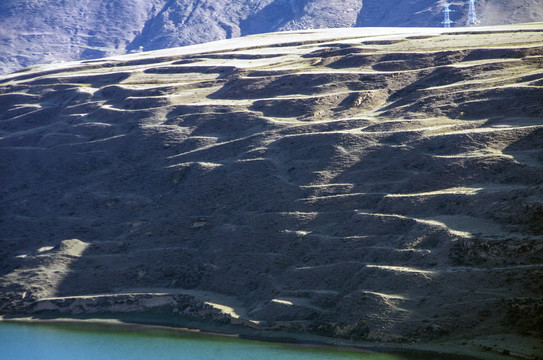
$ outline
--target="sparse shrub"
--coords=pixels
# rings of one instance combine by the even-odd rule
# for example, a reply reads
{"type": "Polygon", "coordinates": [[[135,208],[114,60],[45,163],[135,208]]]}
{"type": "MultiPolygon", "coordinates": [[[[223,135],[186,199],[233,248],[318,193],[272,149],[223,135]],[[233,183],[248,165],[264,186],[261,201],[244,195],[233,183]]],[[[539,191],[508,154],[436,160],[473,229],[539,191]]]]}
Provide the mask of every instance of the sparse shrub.
{"type": "Polygon", "coordinates": [[[349,339],[352,340],[363,340],[367,338],[370,332],[370,328],[366,321],[360,320],[359,322],[343,325],[336,322],[324,321],[320,321],[313,324],[311,328],[312,328],[314,332],[320,335],[329,337],[349,339]]]}

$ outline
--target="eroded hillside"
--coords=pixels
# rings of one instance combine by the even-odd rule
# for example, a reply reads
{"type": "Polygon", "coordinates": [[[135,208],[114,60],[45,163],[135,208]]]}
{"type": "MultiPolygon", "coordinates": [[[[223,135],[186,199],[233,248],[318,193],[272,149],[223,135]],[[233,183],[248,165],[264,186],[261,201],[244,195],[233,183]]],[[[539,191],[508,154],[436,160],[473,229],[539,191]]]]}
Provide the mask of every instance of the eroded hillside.
{"type": "Polygon", "coordinates": [[[464,30],[418,29],[346,29],[279,33],[115,58],[32,69],[0,78],[1,268],[0,314],[88,314],[139,311],[181,322],[192,319],[265,328],[293,328],[339,338],[413,340],[506,333],[541,336],[543,257],[543,41],[541,24],[464,30]]]}

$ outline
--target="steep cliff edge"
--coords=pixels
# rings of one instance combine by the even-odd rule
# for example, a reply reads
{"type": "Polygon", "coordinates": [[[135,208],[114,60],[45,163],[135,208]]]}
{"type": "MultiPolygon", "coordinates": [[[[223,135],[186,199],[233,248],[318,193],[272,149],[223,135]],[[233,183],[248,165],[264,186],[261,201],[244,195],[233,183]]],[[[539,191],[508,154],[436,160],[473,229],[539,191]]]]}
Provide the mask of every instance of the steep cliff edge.
{"type": "Polygon", "coordinates": [[[409,28],[316,30],[257,35],[182,48],[31,69],[0,78],[0,186],[1,192],[0,313],[5,315],[76,314],[139,312],[181,322],[195,319],[250,328],[285,328],[353,340],[423,341],[505,333],[541,337],[543,285],[543,86],[541,24],[466,29],[423,29],[409,28]]]}

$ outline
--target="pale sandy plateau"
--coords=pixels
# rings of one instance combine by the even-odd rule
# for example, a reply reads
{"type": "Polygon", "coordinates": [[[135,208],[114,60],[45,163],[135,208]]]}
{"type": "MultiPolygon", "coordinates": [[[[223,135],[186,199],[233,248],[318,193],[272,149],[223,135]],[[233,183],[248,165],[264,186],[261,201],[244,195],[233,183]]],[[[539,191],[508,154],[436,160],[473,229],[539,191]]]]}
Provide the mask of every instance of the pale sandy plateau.
{"type": "Polygon", "coordinates": [[[521,355],[531,359],[543,355],[543,24],[480,28],[359,28],[273,33],[180,48],[95,60],[37,67],[0,77],[0,316],[11,317],[54,318],[108,318],[254,335],[280,333],[291,337],[318,336],[340,342],[369,343],[453,344],[497,358],[521,355]]]}

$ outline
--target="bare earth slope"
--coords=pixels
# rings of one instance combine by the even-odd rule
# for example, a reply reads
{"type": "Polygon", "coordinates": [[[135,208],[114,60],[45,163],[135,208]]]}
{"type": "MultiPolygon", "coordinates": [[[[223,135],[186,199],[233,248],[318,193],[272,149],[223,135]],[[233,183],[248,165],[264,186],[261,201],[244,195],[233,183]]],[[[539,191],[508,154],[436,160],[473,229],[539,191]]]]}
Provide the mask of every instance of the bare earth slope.
{"type": "Polygon", "coordinates": [[[0,78],[0,268],[0,314],[104,314],[130,311],[149,313],[180,323],[194,320],[261,328],[292,328],[339,338],[413,341],[507,333],[541,337],[543,297],[543,25],[524,25],[473,29],[340,29],[278,33],[142,54],[32,69],[0,78]]]}

